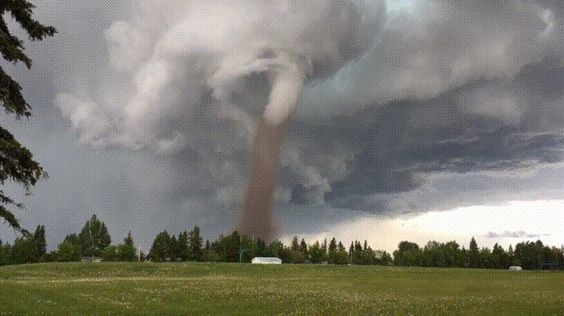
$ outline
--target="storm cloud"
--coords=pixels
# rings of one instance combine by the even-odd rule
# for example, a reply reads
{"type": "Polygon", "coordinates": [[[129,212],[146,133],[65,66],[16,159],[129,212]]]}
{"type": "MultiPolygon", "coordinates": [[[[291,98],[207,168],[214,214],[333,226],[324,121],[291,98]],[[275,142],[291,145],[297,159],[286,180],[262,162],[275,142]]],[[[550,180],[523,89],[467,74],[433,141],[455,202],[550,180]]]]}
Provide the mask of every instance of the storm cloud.
{"type": "MultiPolygon", "coordinates": [[[[46,50],[51,53],[34,56],[34,70],[46,77],[19,75],[32,105],[53,101],[54,107],[34,106],[35,122],[54,122],[57,128],[44,125],[37,137],[50,137],[48,143],[66,153],[72,171],[57,173],[61,159],[29,135],[30,148],[43,157],[53,183],[68,173],[78,176],[71,181],[80,187],[79,176],[88,180],[83,193],[68,196],[84,196],[85,202],[62,203],[65,210],[84,208],[116,220],[136,214],[136,227],[170,227],[190,219],[218,231],[228,229],[244,192],[252,139],[269,96],[272,81],[265,69],[276,66],[276,49],[300,52],[309,75],[281,151],[279,188],[276,194],[280,216],[309,208],[313,218],[329,212],[336,221],[344,220],[339,212],[406,213],[515,198],[557,197],[564,183],[552,170],[561,170],[564,145],[564,4],[560,1],[403,1],[401,6],[377,0],[333,1],[169,1],[157,4],[152,1],[123,2],[110,6],[47,2],[38,7],[38,18],[59,27],[59,33],[52,43],[30,44],[31,52],[46,50]],[[88,173],[78,166],[82,159],[105,171],[88,173]],[[75,136],[82,147],[78,153],[68,148],[75,136]]],[[[45,197],[40,188],[36,197],[45,197]]]]}
{"type": "Polygon", "coordinates": [[[246,161],[257,120],[267,101],[270,84],[266,71],[279,46],[304,57],[314,76],[305,89],[282,154],[279,202],[380,211],[383,207],[374,196],[415,190],[424,184],[429,173],[445,172],[513,171],[562,161],[564,114],[563,26],[564,16],[560,2],[507,1],[500,3],[488,1],[418,1],[402,10],[385,11],[382,1],[278,2],[238,2],[229,4],[219,1],[206,4],[198,2],[167,2],[167,9],[148,2],[133,6],[130,19],[115,22],[103,32],[109,48],[109,60],[117,74],[118,86],[127,87],[117,92],[95,86],[85,99],[77,96],[72,91],[59,94],[55,101],[82,141],[97,148],[114,147],[148,151],[170,160],[178,180],[171,180],[171,187],[180,187],[188,194],[214,195],[217,203],[230,208],[240,201],[240,186],[246,179],[246,161]],[[340,22],[333,13],[356,9],[361,29],[348,31],[350,17],[340,22]],[[329,74],[341,65],[345,67],[333,75],[329,74]],[[334,36],[338,41],[333,43],[327,36],[334,36]]]}

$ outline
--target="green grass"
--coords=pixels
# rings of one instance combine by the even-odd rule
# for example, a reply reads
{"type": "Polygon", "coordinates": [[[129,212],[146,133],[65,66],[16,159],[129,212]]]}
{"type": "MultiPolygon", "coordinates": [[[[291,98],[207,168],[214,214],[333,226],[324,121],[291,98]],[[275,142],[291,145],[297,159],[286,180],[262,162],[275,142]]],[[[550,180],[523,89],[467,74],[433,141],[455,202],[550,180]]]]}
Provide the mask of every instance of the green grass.
{"type": "Polygon", "coordinates": [[[339,315],[348,314],[387,314],[408,315],[433,314],[454,315],[459,314],[482,315],[564,315],[564,272],[525,271],[517,272],[493,270],[414,268],[313,265],[292,265],[262,266],[245,264],[141,263],[50,263],[0,267],[0,315],[51,314],[55,315],[78,314],[82,315],[133,314],[315,314],[339,315]]]}

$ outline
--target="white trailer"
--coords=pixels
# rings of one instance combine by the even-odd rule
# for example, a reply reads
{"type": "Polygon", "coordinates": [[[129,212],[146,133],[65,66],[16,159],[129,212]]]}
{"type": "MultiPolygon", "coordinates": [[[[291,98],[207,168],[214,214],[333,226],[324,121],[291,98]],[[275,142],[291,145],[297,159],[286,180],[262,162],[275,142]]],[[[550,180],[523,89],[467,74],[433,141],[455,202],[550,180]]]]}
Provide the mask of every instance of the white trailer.
{"type": "Polygon", "coordinates": [[[252,264],[281,264],[282,262],[282,260],[276,257],[254,257],[251,261],[252,264]]]}

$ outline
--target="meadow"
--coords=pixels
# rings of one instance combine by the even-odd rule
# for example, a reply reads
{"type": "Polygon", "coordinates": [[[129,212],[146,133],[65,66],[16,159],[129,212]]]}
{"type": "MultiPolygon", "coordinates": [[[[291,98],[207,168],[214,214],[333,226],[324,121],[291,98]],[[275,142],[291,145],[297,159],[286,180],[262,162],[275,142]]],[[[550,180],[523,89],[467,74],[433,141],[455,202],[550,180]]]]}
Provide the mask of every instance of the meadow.
{"type": "Polygon", "coordinates": [[[40,314],[55,315],[78,314],[82,315],[133,314],[152,315],[161,314],[227,314],[234,315],[257,314],[295,314],[312,315],[375,314],[420,315],[434,314],[455,315],[460,314],[483,315],[564,315],[564,272],[457,269],[314,265],[279,265],[263,266],[247,264],[203,263],[46,263],[42,264],[5,266],[0,267],[0,315],[21,315],[40,314]]]}

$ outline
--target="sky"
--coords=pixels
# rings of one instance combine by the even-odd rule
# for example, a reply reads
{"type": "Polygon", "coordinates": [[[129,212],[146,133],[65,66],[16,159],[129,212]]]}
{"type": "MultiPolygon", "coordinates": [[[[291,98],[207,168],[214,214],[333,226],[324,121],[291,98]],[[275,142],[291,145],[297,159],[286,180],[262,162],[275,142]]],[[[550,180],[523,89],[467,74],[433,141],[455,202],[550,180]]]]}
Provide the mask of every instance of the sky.
{"type": "MultiPolygon", "coordinates": [[[[34,62],[32,69],[0,63],[23,86],[23,93],[33,110],[33,118],[19,121],[8,115],[0,115],[0,122],[31,150],[50,175],[27,196],[17,187],[8,184],[7,191],[27,206],[15,212],[25,228],[44,223],[50,250],[69,233],[76,233],[93,213],[106,222],[114,242],[120,242],[130,229],[141,248],[148,249],[154,236],[163,229],[176,234],[199,224],[207,239],[234,230],[245,186],[251,142],[269,96],[272,74],[289,63],[302,69],[306,81],[282,149],[276,211],[283,241],[296,234],[310,240],[337,237],[345,242],[367,239],[374,248],[393,250],[400,241],[456,240],[465,246],[473,235],[483,247],[539,239],[556,246],[563,244],[564,184],[564,4],[559,0],[501,1],[403,1],[353,0],[309,1],[169,1],[69,2],[45,0],[36,2],[35,18],[58,29],[58,35],[40,42],[26,42],[27,51],[34,62]]],[[[16,235],[7,225],[0,225],[0,239],[11,240],[16,235]]]]}

